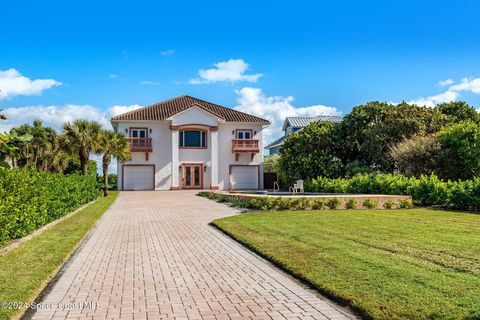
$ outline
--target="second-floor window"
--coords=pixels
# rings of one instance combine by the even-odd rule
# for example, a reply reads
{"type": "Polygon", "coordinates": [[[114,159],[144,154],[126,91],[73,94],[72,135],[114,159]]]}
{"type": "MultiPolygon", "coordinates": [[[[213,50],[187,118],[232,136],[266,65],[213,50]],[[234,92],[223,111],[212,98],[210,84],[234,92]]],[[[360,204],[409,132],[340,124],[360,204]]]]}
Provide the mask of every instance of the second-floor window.
{"type": "Polygon", "coordinates": [[[181,130],[179,134],[179,146],[182,148],[206,148],[206,132],[201,130],[181,130]]]}
{"type": "Polygon", "coordinates": [[[237,130],[236,133],[236,139],[251,139],[252,137],[252,131],[250,130],[237,130]]]}
{"type": "Polygon", "coordinates": [[[134,138],[147,138],[147,129],[145,128],[132,128],[130,129],[131,137],[134,138]]]}

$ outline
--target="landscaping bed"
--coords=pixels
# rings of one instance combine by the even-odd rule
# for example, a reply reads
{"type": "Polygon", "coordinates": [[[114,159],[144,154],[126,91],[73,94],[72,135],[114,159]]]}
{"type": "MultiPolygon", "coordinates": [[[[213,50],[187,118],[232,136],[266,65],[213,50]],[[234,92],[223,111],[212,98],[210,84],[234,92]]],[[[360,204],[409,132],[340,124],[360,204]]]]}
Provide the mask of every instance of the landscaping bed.
{"type": "Polygon", "coordinates": [[[228,203],[234,207],[265,210],[310,210],[333,209],[380,209],[411,208],[413,204],[410,196],[380,195],[332,195],[284,196],[264,195],[237,193],[228,193],[203,191],[197,195],[222,203],[228,203]]]}
{"type": "Polygon", "coordinates": [[[480,241],[480,215],[427,209],[411,209],[407,210],[343,210],[252,212],[216,220],[213,224],[236,239],[338,301],[348,304],[366,318],[387,319],[480,319],[480,253],[478,245],[480,241]]]}
{"type": "Polygon", "coordinates": [[[0,257],[0,303],[0,319],[8,319],[17,317],[23,313],[28,304],[32,302],[63,264],[91,228],[118,196],[118,192],[111,192],[109,196],[100,198],[91,204],[45,231],[41,234],[0,257]]]}

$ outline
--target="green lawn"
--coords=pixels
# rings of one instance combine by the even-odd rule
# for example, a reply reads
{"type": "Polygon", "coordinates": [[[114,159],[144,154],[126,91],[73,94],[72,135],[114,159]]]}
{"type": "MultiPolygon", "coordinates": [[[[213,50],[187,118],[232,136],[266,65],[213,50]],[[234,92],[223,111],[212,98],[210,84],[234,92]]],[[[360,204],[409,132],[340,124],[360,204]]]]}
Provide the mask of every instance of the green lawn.
{"type": "MultiPolygon", "coordinates": [[[[11,302],[19,302],[23,303],[30,302],[35,298],[45,285],[63,264],[72,251],[84,237],[89,230],[114,201],[118,195],[118,192],[111,192],[107,198],[102,197],[79,212],[54,226],[40,235],[8,253],[0,258],[0,303],[11,302]]],[[[19,316],[25,310],[18,310],[10,309],[0,306],[0,319],[7,319],[19,316]]]]}
{"type": "Polygon", "coordinates": [[[285,212],[254,212],[216,220],[213,224],[302,279],[309,282],[323,292],[354,307],[367,318],[382,319],[480,319],[480,215],[424,209],[405,210],[356,210],[285,212]]]}

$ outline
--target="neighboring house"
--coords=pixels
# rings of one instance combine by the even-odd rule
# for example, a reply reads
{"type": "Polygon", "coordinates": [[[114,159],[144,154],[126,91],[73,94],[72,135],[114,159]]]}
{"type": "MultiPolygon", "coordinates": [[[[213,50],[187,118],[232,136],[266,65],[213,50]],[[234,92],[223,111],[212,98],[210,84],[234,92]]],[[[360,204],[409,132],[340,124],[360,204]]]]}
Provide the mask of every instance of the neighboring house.
{"type": "Polygon", "coordinates": [[[267,120],[189,96],[182,96],[113,117],[111,121],[115,130],[127,136],[132,153],[131,160],[118,165],[118,190],[162,190],[195,189],[227,190],[232,189],[263,189],[263,159],[262,130],[270,124],[267,120]]]}
{"type": "Polygon", "coordinates": [[[313,117],[287,117],[283,125],[282,130],[284,131],[284,135],[278,139],[272,142],[264,148],[269,149],[269,154],[271,155],[279,153],[285,139],[289,134],[294,133],[300,130],[304,127],[313,122],[326,122],[339,123],[343,120],[341,116],[329,115],[321,115],[313,117]]]}

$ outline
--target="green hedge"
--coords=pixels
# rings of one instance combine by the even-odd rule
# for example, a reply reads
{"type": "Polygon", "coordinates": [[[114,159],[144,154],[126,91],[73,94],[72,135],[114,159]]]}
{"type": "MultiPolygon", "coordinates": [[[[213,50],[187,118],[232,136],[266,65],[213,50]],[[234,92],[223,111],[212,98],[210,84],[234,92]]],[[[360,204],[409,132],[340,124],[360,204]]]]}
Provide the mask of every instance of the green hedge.
{"type": "MultiPolygon", "coordinates": [[[[233,195],[222,194],[213,192],[203,191],[196,194],[199,196],[222,203],[228,204],[234,207],[241,208],[265,210],[269,211],[276,210],[316,210],[327,209],[334,210],[339,208],[341,204],[340,199],[336,197],[325,199],[302,197],[291,198],[285,197],[257,197],[246,200],[240,197],[233,195]]],[[[398,202],[388,201],[388,204],[383,208],[388,209],[400,208],[404,209],[413,207],[410,199],[406,199],[404,200],[399,200],[398,202]]],[[[371,199],[366,199],[363,204],[363,208],[375,209],[377,206],[377,202],[371,199]]],[[[354,199],[347,199],[344,205],[346,209],[355,209],[357,206],[357,201],[354,199]]]]}
{"type": "Polygon", "coordinates": [[[82,176],[78,174],[72,174],[68,175],[48,173],[25,168],[8,170],[0,173],[0,245],[11,239],[19,238],[29,234],[40,227],[67,214],[81,205],[94,200],[99,194],[95,175],[82,176]]]}
{"type": "Polygon", "coordinates": [[[414,201],[420,205],[424,205],[429,206],[434,205],[452,209],[480,211],[480,178],[476,178],[472,180],[460,181],[444,181],[433,175],[417,178],[391,174],[371,174],[367,175],[356,176],[349,179],[340,178],[336,179],[330,179],[321,177],[305,182],[305,189],[310,192],[338,193],[371,194],[411,195],[414,201]]]}
{"type": "Polygon", "coordinates": [[[233,207],[242,208],[254,208],[253,204],[250,201],[237,197],[238,196],[226,195],[214,192],[202,191],[197,194],[198,196],[207,198],[211,200],[213,200],[217,202],[229,204],[233,207]]]}

